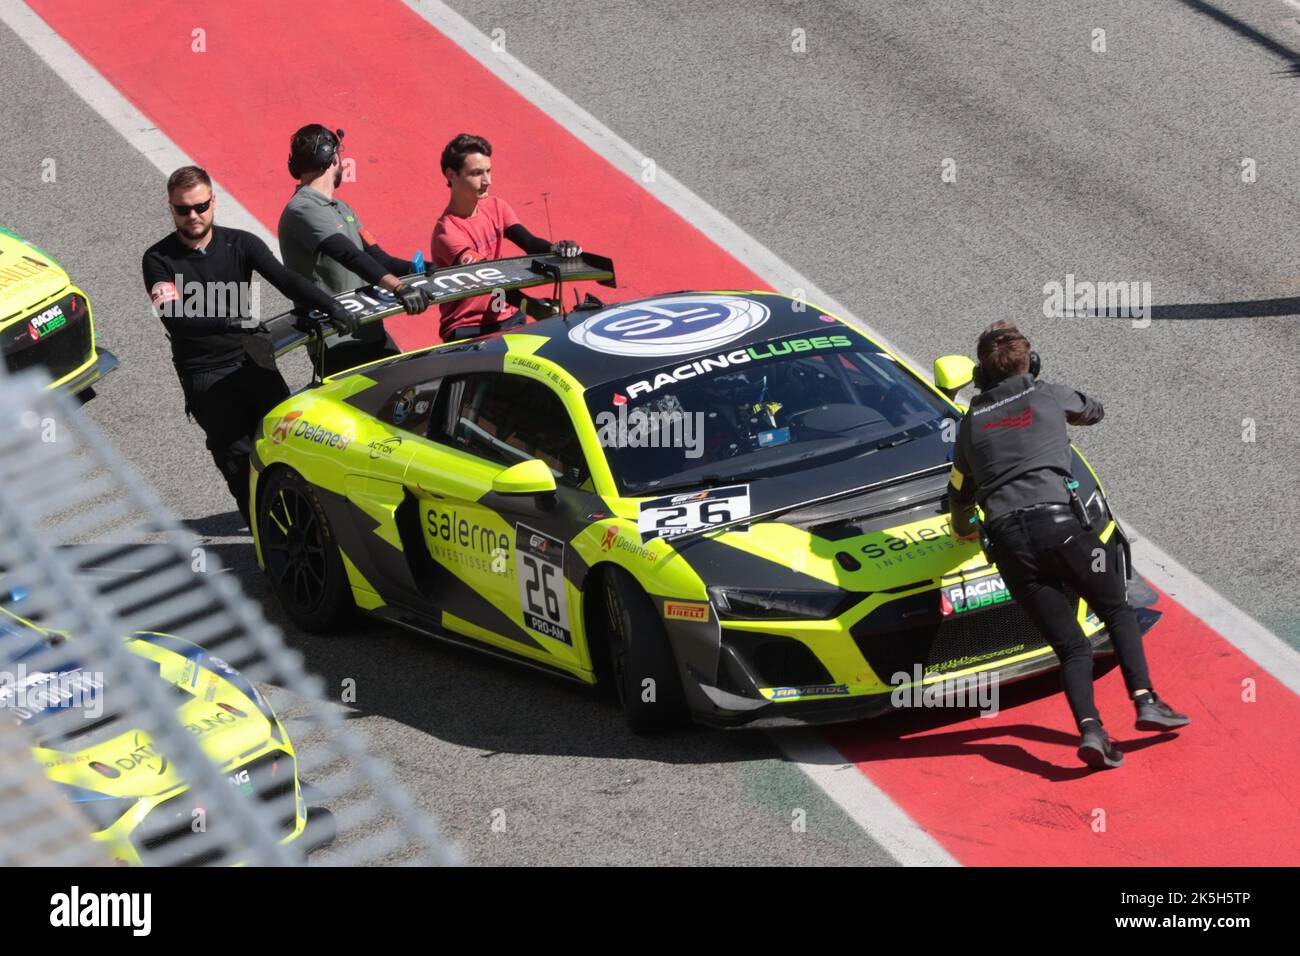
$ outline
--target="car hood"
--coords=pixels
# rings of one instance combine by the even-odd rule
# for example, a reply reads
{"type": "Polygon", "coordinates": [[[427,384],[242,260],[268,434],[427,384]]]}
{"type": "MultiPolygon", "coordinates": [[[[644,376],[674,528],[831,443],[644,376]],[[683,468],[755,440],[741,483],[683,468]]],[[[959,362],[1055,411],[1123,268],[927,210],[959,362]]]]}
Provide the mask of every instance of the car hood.
{"type": "MultiPolygon", "coordinates": [[[[750,484],[751,515],[760,515],[777,509],[794,508],[737,530],[670,541],[706,584],[728,587],[817,588],[829,584],[858,593],[902,589],[971,572],[987,573],[988,562],[978,542],[961,542],[952,537],[946,493],[952,446],[937,435],[858,458],[788,475],[763,478],[750,484]],[[802,504],[816,498],[888,481],[887,486],[820,504],[802,504]]],[[[1099,485],[1087,463],[1075,451],[1073,471],[1085,501],[1099,485]]]]}
{"type": "Polygon", "coordinates": [[[62,292],[70,283],[68,275],[52,258],[14,233],[0,228],[0,323],[62,292]]]}
{"type": "MultiPolygon", "coordinates": [[[[266,744],[270,739],[283,740],[283,731],[268,703],[250,682],[227,663],[191,643],[169,635],[139,633],[126,641],[129,650],[150,662],[177,700],[177,719],[215,763],[223,765],[266,744]]],[[[142,797],[164,792],[183,783],[172,762],[158,750],[151,735],[137,728],[119,730],[130,722],[115,721],[101,732],[91,729],[83,736],[87,744],[79,749],[33,748],[34,756],[55,782],[107,797],[142,797]]],[[[113,702],[111,688],[105,689],[98,677],[73,664],[58,674],[77,673],[83,690],[89,685],[105,704],[104,715],[113,702]]],[[[46,712],[30,712],[27,718],[39,733],[39,723],[46,712]]]]}

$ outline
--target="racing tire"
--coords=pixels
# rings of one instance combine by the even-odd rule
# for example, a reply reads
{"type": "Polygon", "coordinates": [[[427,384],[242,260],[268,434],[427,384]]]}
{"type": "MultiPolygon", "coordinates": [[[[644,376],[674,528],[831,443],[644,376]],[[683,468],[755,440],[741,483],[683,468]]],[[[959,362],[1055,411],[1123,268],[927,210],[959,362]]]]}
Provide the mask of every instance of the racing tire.
{"type": "Polygon", "coordinates": [[[306,632],[324,634],[339,630],[354,614],[355,606],[347,573],[326,516],[310,485],[296,471],[280,468],[272,472],[259,489],[257,505],[259,536],[267,577],[281,605],[292,622],[306,632]]]}
{"type": "Polygon", "coordinates": [[[690,726],[691,720],[674,655],[658,611],[649,597],[626,571],[611,567],[606,570],[602,582],[608,657],[608,672],[628,727],[636,734],[651,734],[683,730],[690,726]]]}

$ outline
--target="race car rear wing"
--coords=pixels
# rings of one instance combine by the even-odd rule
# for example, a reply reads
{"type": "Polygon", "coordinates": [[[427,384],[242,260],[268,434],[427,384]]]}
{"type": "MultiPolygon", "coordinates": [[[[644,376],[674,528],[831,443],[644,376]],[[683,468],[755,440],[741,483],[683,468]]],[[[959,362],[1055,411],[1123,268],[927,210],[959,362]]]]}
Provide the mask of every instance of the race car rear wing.
{"type": "MultiPolygon", "coordinates": [[[[552,298],[557,305],[561,302],[564,282],[591,281],[610,287],[616,286],[613,262],[608,258],[585,252],[575,259],[551,254],[490,260],[439,269],[429,273],[406,276],[401,280],[411,286],[424,288],[432,301],[430,321],[436,324],[438,316],[432,310],[434,306],[501,291],[514,303],[520,290],[551,284],[554,288],[552,298]]],[[[321,314],[314,310],[305,316],[295,311],[286,312],[266,321],[277,357],[319,338],[327,339],[337,334],[328,322],[320,323],[321,314]]],[[[401,306],[392,294],[371,285],[334,296],[363,326],[403,312],[401,306]]]]}

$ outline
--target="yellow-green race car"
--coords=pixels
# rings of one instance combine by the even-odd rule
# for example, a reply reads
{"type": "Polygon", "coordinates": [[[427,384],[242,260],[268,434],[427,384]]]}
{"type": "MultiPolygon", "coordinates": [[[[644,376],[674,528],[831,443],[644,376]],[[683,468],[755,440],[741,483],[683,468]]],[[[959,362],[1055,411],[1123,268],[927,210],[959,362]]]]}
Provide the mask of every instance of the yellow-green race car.
{"type": "MultiPolygon", "coordinates": [[[[268,413],[257,436],[251,476],[258,558],[289,617],[310,632],[335,629],[354,608],[403,627],[504,655],[584,683],[613,685],[631,728],[648,732],[696,722],[720,726],[856,719],[891,710],[896,692],[983,673],[1013,680],[1056,668],[1059,663],[976,544],[959,542],[950,533],[945,492],[959,407],[949,397],[970,380],[971,361],[952,355],[935,363],[941,391],[878,342],[812,305],[770,292],[685,292],[607,306],[596,303],[495,336],[426,349],[351,370],[304,389],[268,413]]],[[[572,265],[545,256],[474,264],[422,276],[436,301],[604,275],[589,256],[572,265]]],[[[1090,467],[1074,453],[1079,493],[1132,579],[1126,540],[1090,467]]],[[[371,289],[340,298],[366,322],[398,311],[371,289]]],[[[1077,618],[1095,648],[1108,648],[1105,629],[1080,601],[1077,618]]],[[[287,318],[276,327],[281,352],[298,344],[287,318]]],[[[1151,589],[1134,586],[1136,605],[1155,603],[1151,589]]]]}
{"type": "Polygon", "coordinates": [[[54,259],[15,233],[0,227],[0,354],[7,369],[14,372],[41,367],[52,377],[51,387],[64,390],[84,400],[93,397],[95,384],[119,365],[116,356],[97,345],[89,299],[54,259]]]}
{"type": "MultiPolygon", "coordinates": [[[[0,606],[0,659],[5,679],[0,685],[0,714],[31,731],[36,740],[32,756],[61,793],[87,819],[93,838],[116,863],[236,863],[195,835],[196,804],[184,780],[147,733],[131,726],[130,715],[112,712],[103,677],[77,661],[75,639],[41,627],[0,606]],[[43,650],[68,641],[57,669],[38,668],[43,650]]],[[[170,635],[140,632],[126,639],[127,649],[156,666],[159,678],[175,691],[178,719],[239,792],[263,803],[275,818],[282,844],[299,839],[307,826],[308,805],[298,779],[296,750],[265,697],[238,670],[192,643],[170,635]]],[[[0,596],[0,604],[14,606],[24,595],[10,591],[0,596]]]]}

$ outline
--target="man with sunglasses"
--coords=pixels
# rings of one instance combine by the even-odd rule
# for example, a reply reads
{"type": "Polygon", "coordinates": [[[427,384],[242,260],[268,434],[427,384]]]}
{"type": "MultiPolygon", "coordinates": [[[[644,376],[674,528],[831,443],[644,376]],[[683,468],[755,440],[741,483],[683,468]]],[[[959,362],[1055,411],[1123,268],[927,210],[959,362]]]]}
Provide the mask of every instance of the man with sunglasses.
{"type": "Polygon", "coordinates": [[[270,336],[256,315],[257,292],[251,283],[255,271],[288,298],[320,311],[341,331],[355,331],[357,323],[341,304],[278,262],[263,241],[248,232],[214,225],[216,200],[209,175],[199,167],[189,166],[176,170],[168,179],[168,198],[175,231],[145,251],[142,264],[145,287],[170,340],[173,358],[186,400],[186,411],[204,430],[209,451],[222,474],[244,520],[248,521],[248,475],[251,437],[264,415],[290,393],[275,363],[270,336]]]}
{"type": "MultiPolygon", "coordinates": [[[[404,284],[399,277],[422,271],[413,262],[388,255],[363,224],[353,208],[334,194],[344,179],[341,155],[343,130],[332,131],[320,124],[310,124],[297,130],[291,138],[288,170],[298,183],[277,224],[280,251],[287,267],[333,295],[370,285],[392,293],[407,314],[423,313],[430,302],[423,288],[404,284]]],[[[327,370],[334,370],[395,353],[388,342],[381,322],[361,328],[349,340],[360,345],[356,348],[338,339],[327,354],[327,370]]]]}

